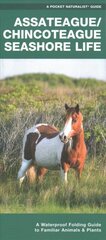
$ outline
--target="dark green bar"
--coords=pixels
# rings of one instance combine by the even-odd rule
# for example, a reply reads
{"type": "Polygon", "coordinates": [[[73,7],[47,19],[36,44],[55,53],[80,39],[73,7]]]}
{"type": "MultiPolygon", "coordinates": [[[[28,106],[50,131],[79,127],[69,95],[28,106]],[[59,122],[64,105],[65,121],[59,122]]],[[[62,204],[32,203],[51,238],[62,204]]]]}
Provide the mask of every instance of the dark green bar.
{"type": "MultiPolygon", "coordinates": [[[[16,240],[22,239],[29,240],[37,240],[35,239],[42,240],[56,240],[54,239],[61,240],[86,240],[104,240],[106,236],[106,229],[105,225],[106,219],[106,215],[104,214],[5,214],[0,216],[0,232],[1,240],[9,240],[7,239],[16,240]],[[47,232],[41,231],[41,223],[60,224],[61,224],[65,223],[69,225],[69,223],[87,224],[87,228],[89,223],[90,224],[101,224],[101,227],[91,227],[91,229],[98,229],[92,232],[85,227],[78,227],[80,230],[80,232],[76,231],[77,232],[64,232],[62,231],[62,227],[56,227],[61,230],[58,232],[51,231],[47,232]],[[97,230],[101,228],[101,231],[97,230]],[[38,229],[38,231],[35,230],[38,229]]],[[[69,227],[72,228],[77,228],[75,227],[69,227]]],[[[46,227],[49,228],[50,230],[50,227],[46,227]]]]}
{"type": "Polygon", "coordinates": [[[24,3],[20,4],[16,3],[11,3],[9,4],[0,4],[0,10],[16,10],[14,9],[19,10],[19,9],[22,10],[20,9],[25,10],[42,9],[45,9],[46,8],[46,4],[32,4],[34,3],[30,4],[29,3],[27,4],[28,3],[22,4],[24,3]]]}
{"type": "Polygon", "coordinates": [[[37,9],[37,10],[42,9],[46,9],[51,10],[55,9],[56,10],[64,10],[62,9],[69,10],[105,10],[106,8],[106,4],[86,4],[88,3],[82,4],[72,4],[68,3],[70,4],[63,3],[59,4],[61,3],[53,4],[41,4],[25,3],[26,4],[22,3],[12,3],[8,4],[4,3],[5,4],[1,3],[0,6],[0,10],[16,10],[14,9],[19,10],[19,9],[22,10],[28,10],[26,9],[30,10],[37,9]],[[91,7],[91,6],[95,6],[96,7],[91,7]],[[70,7],[67,7],[68,6],[70,7]]]}

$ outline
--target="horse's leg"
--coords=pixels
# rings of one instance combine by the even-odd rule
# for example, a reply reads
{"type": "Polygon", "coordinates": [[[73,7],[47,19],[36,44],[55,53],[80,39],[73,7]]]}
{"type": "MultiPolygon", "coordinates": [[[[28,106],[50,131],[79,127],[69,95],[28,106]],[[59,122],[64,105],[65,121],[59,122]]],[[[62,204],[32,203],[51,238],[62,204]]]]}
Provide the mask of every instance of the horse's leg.
{"type": "Polygon", "coordinates": [[[25,177],[25,174],[32,162],[32,159],[30,160],[23,159],[21,165],[21,166],[18,172],[18,177],[17,178],[19,179],[20,187],[25,177]]]}
{"type": "Polygon", "coordinates": [[[44,175],[47,173],[48,169],[44,168],[39,168],[37,172],[37,179],[41,182],[42,182],[44,175]]]}
{"type": "Polygon", "coordinates": [[[70,165],[64,162],[62,165],[63,165],[61,169],[61,175],[62,181],[63,179],[66,184],[68,182],[67,177],[67,173],[69,170],[70,169],[70,165]]]}
{"type": "Polygon", "coordinates": [[[61,168],[61,172],[59,173],[61,173],[61,177],[62,181],[64,181],[66,184],[68,182],[67,177],[67,172],[63,172],[65,171],[61,168]]]}
{"type": "Polygon", "coordinates": [[[19,179],[19,186],[21,187],[22,184],[25,178],[25,175],[19,179]]]}
{"type": "Polygon", "coordinates": [[[30,184],[34,183],[36,179],[36,176],[35,165],[31,165],[27,171],[27,174],[26,172],[28,180],[30,184]]]}
{"type": "Polygon", "coordinates": [[[76,173],[78,181],[80,181],[82,173],[82,172],[84,165],[85,164],[80,164],[76,169],[76,173]]]}

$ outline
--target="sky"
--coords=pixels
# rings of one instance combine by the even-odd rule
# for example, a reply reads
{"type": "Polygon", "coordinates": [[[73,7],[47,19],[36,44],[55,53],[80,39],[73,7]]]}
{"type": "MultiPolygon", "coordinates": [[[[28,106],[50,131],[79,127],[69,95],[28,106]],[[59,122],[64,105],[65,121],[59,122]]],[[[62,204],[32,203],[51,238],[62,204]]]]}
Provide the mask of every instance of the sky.
{"type": "Polygon", "coordinates": [[[95,78],[99,80],[105,80],[106,82],[106,60],[102,59],[1,59],[0,62],[0,79],[4,79],[4,78],[16,75],[18,75],[26,73],[51,73],[64,74],[71,77],[76,78],[95,78]]]}

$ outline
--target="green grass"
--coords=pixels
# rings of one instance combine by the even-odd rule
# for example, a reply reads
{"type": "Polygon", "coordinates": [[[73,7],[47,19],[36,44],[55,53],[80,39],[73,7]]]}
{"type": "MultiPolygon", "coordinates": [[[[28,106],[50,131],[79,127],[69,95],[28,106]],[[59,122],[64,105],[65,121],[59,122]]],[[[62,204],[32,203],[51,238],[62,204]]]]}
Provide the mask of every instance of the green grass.
{"type": "Polygon", "coordinates": [[[27,181],[23,183],[21,190],[17,183],[15,178],[6,178],[2,179],[2,182],[0,188],[0,212],[3,213],[102,213],[106,212],[106,200],[105,189],[106,183],[104,174],[105,174],[103,168],[97,168],[96,164],[86,163],[85,169],[80,182],[77,181],[74,171],[70,170],[68,177],[68,182],[67,186],[63,184],[60,180],[59,172],[51,171],[46,175],[44,181],[41,183],[36,183],[30,187],[27,181]]]}
{"type": "Polygon", "coordinates": [[[21,206],[14,204],[16,205],[6,206],[5,207],[1,205],[1,207],[2,211],[0,213],[16,213],[14,214],[20,213],[20,214],[24,213],[28,214],[29,213],[48,213],[52,214],[59,213],[57,214],[65,213],[63,214],[68,213],[73,213],[88,214],[86,213],[91,214],[99,214],[106,213],[106,208],[99,209],[101,208],[98,207],[92,206],[94,207],[89,207],[89,205],[83,205],[79,207],[81,208],[77,207],[70,208],[68,207],[64,207],[66,208],[56,205],[55,203],[55,205],[51,203],[52,204],[48,204],[44,206],[40,205],[37,207],[27,207],[23,205],[19,205],[21,206]]]}

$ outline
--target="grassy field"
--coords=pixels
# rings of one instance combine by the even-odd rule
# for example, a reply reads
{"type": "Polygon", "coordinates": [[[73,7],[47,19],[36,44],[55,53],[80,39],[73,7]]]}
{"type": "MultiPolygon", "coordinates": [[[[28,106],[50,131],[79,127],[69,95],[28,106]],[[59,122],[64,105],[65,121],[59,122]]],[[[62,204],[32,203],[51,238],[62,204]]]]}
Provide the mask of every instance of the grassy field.
{"type": "Polygon", "coordinates": [[[105,103],[106,97],[106,83],[101,81],[97,81],[94,79],[73,79],[63,75],[47,74],[32,74],[26,75],[18,76],[0,81],[0,112],[1,116],[0,123],[0,172],[1,176],[0,181],[0,212],[3,213],[80,213],[102,213],[106,212],[106,107],[105,103]],[[42,184],[36,182],[34,185],[30,186],[26,180],[21,189],[19,187],[17,181],[17,173],[21,162],[22,142],[26,126],[28,128],[38,121],[53,124],[60,129],[63,127],[64,105],[66,102],[70,105],[79,104],[84,117],[85,140],[88,150],[88,156],[86,160],[85,168],[82,175],[81,181],[78,183],[73,169],[69,171],[68,178],[68,185],[66,186],[61,182],[59,172],[55,171],[48,172],[42,184]]]}
{"type": "Polygon", "coordinates": [[[60,180],[59,171],[53,172],[50,171],[45,177],[44,181],[41,183],[36,183],[32,186],[29,186],[27,180],[23,185],[21,189],[19,187],[17,182],[15,178],[11,177],[4,179],[2,179],[2,183],[0,189],[0,201],[1,205],[0,208],[0,212],[9,213],[34,213],[32,212],[39,213],[75,213],[102,213],[106,212],[106,208],[105,204],[106,199],[105,192],[106,183],[105,176],[105,170],[96,167],[96,164],[92,162],[91,164],[87,162],[80,182],[81,183],[77,182],[74,171],[70,169],[70,173],[68,175],[68,183],[66,187],[60,180]]]}

